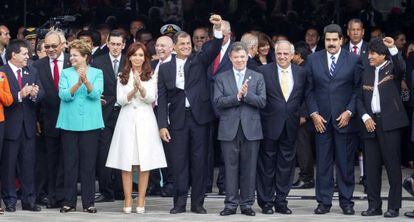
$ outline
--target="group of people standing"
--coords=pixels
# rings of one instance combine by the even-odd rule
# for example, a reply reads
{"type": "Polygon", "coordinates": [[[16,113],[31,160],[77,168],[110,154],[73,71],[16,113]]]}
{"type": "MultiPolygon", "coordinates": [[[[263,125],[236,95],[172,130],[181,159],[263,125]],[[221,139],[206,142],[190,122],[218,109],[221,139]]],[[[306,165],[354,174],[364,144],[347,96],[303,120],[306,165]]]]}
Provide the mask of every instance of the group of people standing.
{"type": "MultiPolygon", "coordinates": [[[[53,30],[46,34],[44,42],[47,56],[29,65],[28,45],[20,40],[11,40],[6,49],[7,63],[0,68],[0,103],[5,107],[0,129],[3,149],[1,159],[1,189],[6,212],[15,212],[17,199],[15,181],[17,167],[21,184],[23,210],[40,211],[40,207],[35,204],[34,167],[35,134],[43,130],[48,158],[48,208],[59,208],[62,213],[76,211],[77,193],[77,182],[80,181],[83,212],[95,213],[95,180],[96,170],[100,182],[112,178],[121,171],[124,200],[123,213],[131,213],[133,204],[132,194],[133,172],[138,171],[138,196],[135,211],[140,214],[145,212],[145,197],[150,176],[150,170],[167,167],[172,179],[173,214],[186,212],[188,190],[191,186],[191,211],[200,214],[208,213],[203,204],[208,185],[207,177],[214,136],[219,140],[223,161],[225,200],[221,216],[236,214],[238,206],[244,215],[253,216],[257,213],[252,209],[256,192],[258,203],[264,214],[293,214],[286,201],[293,182],[298,132],[303,124],[301,116],[307,118],[315,135],[316,161],[316,214],[326,214],[330,211],[334,189],[334,166],[336,166],[336,181],[339,191],[339,205],[345,215],[355,215],[352,199],[354,188],[354,162],[360,138],[364,140],[364,151],[368,208],[361,216],[383,215],[380,195],[382,161],[389,176],[390,189],[386,217],[397,217],[401,206],[401,129],[410,124],[400,97],[400,83],[406,68],[392,38],[388,37],[372,39],[365,49],[343,46],[342,29],[334,23],[324,28],[324,48],[295,63],[295,46],[286,39],[275,42],[273,59],[259,59],[260,63],[252,57],[258,52],[258,36],[253,33],[244,34],[239,43],[231,40],[230,24],[218,15],[211,15],[210,22],[213,26],[213,38],[202,45],[198,52],[193,52],[191,36],[182,30],[171,36],[160,36],[155,43],[156,60],[152,60],[145,44],[138,42],[130,44],[125,55],[121,53],[126,45],[125,35],[117,30],[111,31],[107,38],[107,52],[92,58],[92,46],[83,40],[75,40],[68,46],[69,54],[65,53],[65,40],[60,31],[53,30]]],[[[362,24],[361,20],[352,20],[349,24],[362,24]]]]}

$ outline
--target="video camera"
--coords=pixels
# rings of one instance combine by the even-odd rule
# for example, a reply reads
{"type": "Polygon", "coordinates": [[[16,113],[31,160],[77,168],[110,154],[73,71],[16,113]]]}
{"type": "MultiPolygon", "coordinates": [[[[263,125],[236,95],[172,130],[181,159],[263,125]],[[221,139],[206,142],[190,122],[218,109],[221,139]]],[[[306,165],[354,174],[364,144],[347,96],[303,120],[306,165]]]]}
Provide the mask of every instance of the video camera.
{"type": "Polygon", "coordinates": [[[67,26],[68,23],[76,21],[76,16],[66,15],[64,16],[60,16],[49,18],[48,21],[41,26],[36,30],[37,36],[39,39],[43,39],[47,33],[48,32],[49,32],[51,28],[55,29],[59,29],[63,31],[65,34],[65,35],[69,33],[70,30],[69,29],[67,26]]]}

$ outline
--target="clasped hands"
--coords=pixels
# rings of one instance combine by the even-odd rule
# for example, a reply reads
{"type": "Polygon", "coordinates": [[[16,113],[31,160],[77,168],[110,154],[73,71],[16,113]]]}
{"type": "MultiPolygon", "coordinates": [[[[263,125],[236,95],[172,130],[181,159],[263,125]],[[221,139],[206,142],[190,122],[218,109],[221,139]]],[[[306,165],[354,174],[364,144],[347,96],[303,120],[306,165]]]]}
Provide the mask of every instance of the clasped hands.
{"type": "MultiPolygon", "coordinates": [[[[313,113],[311,116],[313,122],[316,130],[319,133],[324,133],[326,130],[325,122],[326,123],[328,122],[318,113],[313,113]]],[[[348,110],[346,110],[337,117],[336,120],[339,123],[337,124],[339,128],[342,128],[347,126],[351,117],[351,116],[348,110]]]]}
{"type": "Polygon", "coordinates": [[[21,89],[20,94],[20,95],[22,99],[28,97],[26,96],[30,96],[32,98],[36,98],[38,94],[39,90],[39,86],[33,83],[30,86],[27,82],[24,87],[21,89]]]}
{"type": "Polygon", "coordinates": [[[248,89],[248,81],[247,79],[243,85],[242,85],[237,94],[237,98],[239,101],[247,95],[248,89]]]}

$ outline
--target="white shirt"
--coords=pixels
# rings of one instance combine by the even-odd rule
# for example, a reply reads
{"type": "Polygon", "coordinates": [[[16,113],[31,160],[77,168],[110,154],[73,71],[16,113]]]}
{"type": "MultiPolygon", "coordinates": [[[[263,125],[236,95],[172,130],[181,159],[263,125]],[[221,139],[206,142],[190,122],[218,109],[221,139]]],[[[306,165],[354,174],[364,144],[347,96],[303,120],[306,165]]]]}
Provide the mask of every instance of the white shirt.
{"type": "Polygon", "coordinates": [[[294,82],[291,66],[290,64],[286,69],[284,69],[278,65],[277,64],[278,70],[278,74],[280,86],[282,84],[281,79],[282,81],[282,70],[286,72],[288,79],[288,95],[287,97],[288,99],[291,93],[293,88],[294,82]]]}
{"type": "MultiPolygon", "coordinates": [[[[383,63],[379,66],[375,68],[375,72],[374,89],[372,98],[371,103],[371,109],[374,114],[381,113],[380,98],[378,87],[379,77],[379,72],[387,62],[386,60],[384,63],[383,63]]],[[[391,48],[389,48],[389,51],[392,56],[396,55],[398,53],[398,49],[395,47],[391,48]]],[[[371,118],[366,112],[362,117],[363,122],[364,122],[371,118]]]]}
{"type": "Polygon", "coordinates": [[[158,76],[159,66],[160,68],[161,63],[166,63],[171,61],[172,57],[170,54],[164,61],[161,61],[161,59],[159,59],[158,63],[154,71],[154,75],[157,76],[158,76]]]}
{"type": "Polygon", "coordinates": [[[230,44],[230,40],[228,40],[226,44],[222,45],[220,53],[220,62],[221,62],[230,44]]]}
{"type": "MultiPolygon", "coordinates": [[[[327,53],[328,69],[329,70],[331,66],[332,60],[331,58],[332,54],[331,55],[328,51],[327,53]]],[[[337,53],[332,56],[336,57],[334,59],[336,65],[338,61],[338,60],[341,50],[341,47],[337,53]]]]}
{"type": "Polygon", "coordinates": [[[6,48],[4,48],[2,53],[1,54],[1,58],[3,62],[3,64],[6,64],[7,63],[6,58],[6,48]]]}
{"type": "Polygon", "coordinates": [[[354,46],[357,46],[357,55],[360,55],[362,45],[363,41],[362,40],[357,44],[355,45],[350,42],[349,47],[349,51],[352,53],[354,53],[354,46]]]}
{"type": "MultiPolygon", "coordinates": [[[[236,85],[239,79],[239,75],[236,74],[240,73],[241,75],[241,77],[244,81],[246,71],[246,67],[242,70],[240,71],[236,70],[233,66],[233,71],[236,83],[236,85]]],[[[243,80],[241,84],[244,84],[243,80]]]]}
{"type": "MultiPolygon", "coordinates": [[[[20,70],[21,70],[21,76],[23,80],[23,69],[21,68],[19,68],[14,65],[9,61],[8,62],[8,63],[13,72],[14,75],[17,81],[18,81],[18,76],[17,71],[20,70]]],[[[22,97],[21,99],[20,90],[18,93],[18,102],[22,102],[22,97]]]]}
{"type": "Polygon", "coordinates": [[[311,52],[314,53],[316,51],[317,45],[315,45],[312,49],[311,47],[311,52]]]}
{"type": "MultiPolygon", "coordinates": [[[[64,54],[63,51],[57,59],[58,68],[59,72],[59,77],[60,75],[60,74],[63,68],[64,64],[64,54]]],[[[53,76],[54,64],[54,59],[49,58],[49,63],[52,76],[52,80],[54,76],[54,74],[53,76]]]]}
{"type": "Polygon", "coordinates": [[[94,55],[97,50],[101,48],[98,46],[97,46],[93,48],[91,54],[94,55]]]}

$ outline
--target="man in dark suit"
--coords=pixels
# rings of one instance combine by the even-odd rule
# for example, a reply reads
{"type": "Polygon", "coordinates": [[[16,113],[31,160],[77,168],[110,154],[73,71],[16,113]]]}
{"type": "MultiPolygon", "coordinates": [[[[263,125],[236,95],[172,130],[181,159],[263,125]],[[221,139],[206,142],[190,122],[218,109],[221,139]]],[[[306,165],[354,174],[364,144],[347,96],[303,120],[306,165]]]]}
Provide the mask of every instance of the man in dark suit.
{"type": "MultiPolygon", "coordinates": [[[[167,156],[167,168],[157,169],[151,170],[147,192],[148,195],[160,195],[164,197],[172,197],[173,189],[173,178],[170,166],[170,160],[167,156]],[[163,182],[161,185],[161,177],[163,182]]],[[[175,59],[175,55],[172,53],[174,45],[173,40],[168,36],[160,36],[156,41],[155,48],[156,56],[159,58],[151,61],[151,66],[154,71],[154,75],[158,77],[159,68],[161,64],[169,62],[173,59],[175,59]]],[[[154,103],[154,110],[156,116],[157,114],[157,103],[154,103]]],[[[163,142],[164,150],[166,146],[163,142]]]]}
{"type": "MultiPolygon", "coordinates": [[[[214,174],[214,165],[217,164],[219,168],[219,170],[216,183],[219,191],[219,195],[225,195],[225,173],[223,160],[219,140],[217,139],[218,127],[219,120],[217,110],[213,101],[212,102],[214,111],[216,115],[216,119],[211,122],[209,140],[208,156],[207,177],[207,193],[211,193],[213,184],[214,174]]],[[[207,72],[208,83],[210,88],[210,95],[212,100],[214,96],[214,83],[217,76],[221,73],[229,70],[232,68],[232,64],[229,58],[229,47],[232,43],[231,38],[231,27],[229,22],[223,19],[221,26],[223,36],[223,40],[220,52],[214,60],[212,64],[208,67],[207,72]]],[[[208,50],[212,45],[210,41],[203,44],[202,51],[208,50]]]]}
{"type": "Polygon", "coordinates": [[[275,51],[276,61],[260,67],[257,70],[263,74],[266,85],[267,102],[265,107],[261,112],[264,137],[259,154],[257,185],[258,203],[264,214],[273,214],[273,206],[276,212],[284,214],[292,214],[291,210],[287,206],[287,201],[286,199],[291,187],[295,165],[295,143],[300,124],[300,109],[305,97],[305,90],[307,78],[305,69],[291,63],[294,53],[294,46],[286,40],[282,40],[275,43],[275,51]]]}
{"type": "Polygon", "coordinates": [[[255,212],[252,208],[255,199],[254,195],[255,187],[257,158],[259,150],[260,141],[263,137],[262,128],[260,120],[260,109],[266,105],[266,94],[265,85],[262,74],[253,71],[246,68],[248,57],[248,51],[246,46],[240,42],[236,42],[231,45],[229,51],[229,55],[233,68],[217,76],[214,87],[214,102],[218,111],[220,118],[218,133],[218,138],[221,142],[221,145],[225,167],[226,175],[225,184],[226,188],[225,209],[219,213],[222,217],[237,213],[235,212],[240,205],[241,213],[250,216],[255,216],[255,212]]]}
{"type": "Polygon", "coordinates": [[[398,51],[394,44],[394,40],[390,36],[383,39],[378,38],[371,40],[368,49],[370,67],[364,70],[362,77],[360,93],[358,99],[358,114],[365,126],[362,130],[365,146],[366,178],[368,200],[369,208],[361,213],[362,216],[382,215],[381,185],[382,163],[384,163],[387,173],[390,186],[388,198],[388,210],[384,213],[384,217],[398,217],[401,206],[402,191],[401,154],[401,129],[409,124],[407,115],[401,100],[399,88],[402,77],[405,71],[404,61],[398,51]]]}
{"type": "Polygon", "coordinates": [[[258,51],[258,36],[252,33],[246,33],[242,36],[240,41],[246,44],[249,53],[248,54],[249,57],[247,63],[247,68],[252,70],[257,71],[257,68],[260,64],[253,58],[257,55],[258,51]]]}
{"type": "Polygon", "coordinates": [[[125,57],[122,53],[123,48],[124,50],[126,40],[124,36],[121,32],[114,30],[109,33],[107,45],[109,49],[109,53],[104,54],[95,58],[91,64],[91,66],[102,70],[104,77],[104,89],[102,99],[102,110],[104,123],[105,127],[100,134],[98,155],[97,164],[97,175],[99,183],[99,190],[102,195],[95,197],[95,202],[113,202],[115,199],[115,191],[117,187],[120,191],[121,176],[119,170],[112,169],[105,166],[114,130],[121,107],[116,101],[117,78],[119,73],[122,71],[125,61],[125,57]]]}
{"type": "Polygon", "coordinates": [[[60,99],[58,95],[58,86],[60,73],[64,69],[70,67],[69,55],[64,52],[64,47],[63,42],[58,31],[51,31],[45,35],[45,48],[47,56],[35,62],[34,67],[39,71],[39,78],[44,88],[45,96],[44,100],[40,104],[39,127],[44,138],[46,151],[47,165],[48,203],[46,208],[61,208],[60,203],[63,199],[63,163],[61,145],[61,139],[60,130],[55,128],[60,106],[60,99]]]}
{"type": "Polygon", "coordinates": [[[308,46],[310,50],[310,53],[314,53],[318,51],[323,49],[323,47],[321,47],[319,43],[320,37],[317,27],[310,27],[306,30],[305,37],[305,41],[308,46]]]}
{"type": "Polygon", "coordinates": [[[0,66],[7,64],[6,52],[6,48],[11,38],[9,29],[4,25],[0,25],[0,66]]]}
{"type": "Polygon", "coordinates": [[[206,69],[213,61],[219,52],[222,44],[221,23],[221,17],[218,15],[212,15],[209,20],[214,26],[215,37],[214,42],[210,50],[197,54],[192,54],[191,37],[185,32],[177,32],[174,36],[175,50],[177,54],[175,59],[170,62],[163,64],[159,67],[158,80],[158,125],[160,129],[160,135],[163,141],[167,142],[167,156],[170,160],[174,181],[174,206],[170,211],[171,214],[181,213],[186,211],[186,204],[191,172],[191,212],[206,214],[206,210],[203,208],[205,189],[205,181],[207,154],[209,123],[213,120],[214,116],[210,99],[210,91],[207,85],[207,80],[206,69]]]}
{"type": "Polygon", "coordinates": [[[355,146],[349,141],[353,141],[358,131],[358,119],[354,117],[356,110],[356,101],[357,89],[359,84],[361,67],[358,57],[351,53],[345,50],[341,50],[342,34],[341,28],[337,24],[332,24],[324,27],[325,43],[325,49],[312,54],[308,58],[306,66],[309,76],[309,84],[310,92],[307,98],[307,108],[316,129],[315,141],[316,149],[316,163],[317,167],[316,180],[316,199],[319,205],[315,210],[315,214],[324,214],[329,212],[332,204],[332,197],[334,189],[333,170],[334,160],[337,168],[337,182],[339,190],[339,202],[344,214],[349,215],[355,214],[352,199],[354,188],[354,170],[355,146]]]}
{"type": "Polygon", "coordinates": [[[2,198],[6,206],[5,210],[9,212],[15,212],[17,199],[15,183],[17,164],[20,170],[19,178],[21,182],[22,196],[21,198],[23,210],[38,211],[42,209],[35,204],[35,188],[34,181],[35,153],[36,113],[36,104],[44,98],[44,93],[36,68],[26,66],[29,58],[29,53],[26,43],[22,40],[12,40],[8,46],[6,56],[8,60],[8,64],[0,68],[0,72],[5,72],[10,83],[10,88],[13,98],[13,104],[9,107],[5,108],[5,126],[4,145],[2,159],[1,179],[2,183],[2,198]]]}

